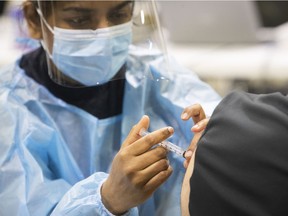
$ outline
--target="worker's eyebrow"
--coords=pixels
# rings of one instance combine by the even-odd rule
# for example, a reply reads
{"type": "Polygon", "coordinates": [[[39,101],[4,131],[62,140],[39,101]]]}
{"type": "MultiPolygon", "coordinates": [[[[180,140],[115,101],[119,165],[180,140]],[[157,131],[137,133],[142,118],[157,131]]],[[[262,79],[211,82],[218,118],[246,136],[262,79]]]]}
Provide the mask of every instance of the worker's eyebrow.
{"type": "MultiPolygon", "coordinates": [[[[74,6],[73,5],[65,7],[61,10],[65,12],[70,11],[72,11],[80,13],[85,13],[89,12],[89,13],[95,10],[96,9],[86,7],[78,6],[74,6]]],[[[119,10],[125,7],[129,4],[133,4],[133,1],[125,1],[111,8],[111,10],[119,10]]]]}
{"type": "Polygon", "coordinates": [[[94,10],[89,8],[85,8],[72,6],[71,7],[63,8],[62,12],[63,11],[65,12],[72,11],[82,13],[92,12],[94,10]]]}
{"type": "Polygon", "coordinates": [[[128,5],[128,4],[132,4],[134,2],[132,1],[125,1],[121,3],[113,8],[113,10],[118,10],[128,5]]]}

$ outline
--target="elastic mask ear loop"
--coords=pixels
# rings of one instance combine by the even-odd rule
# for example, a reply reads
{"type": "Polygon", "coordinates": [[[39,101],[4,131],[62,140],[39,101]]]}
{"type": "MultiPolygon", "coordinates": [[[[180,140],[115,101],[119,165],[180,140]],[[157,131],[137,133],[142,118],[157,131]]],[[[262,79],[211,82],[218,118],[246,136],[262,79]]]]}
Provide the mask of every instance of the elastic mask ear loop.
{"type": "Polygon", "coordinates": [[[45,44],[43,40],[40,40],[40,42],[43,48],[48,55],[50,59],[54,59],[53,58],[45,44]]]}
{"type": "MultiPolygon", "coordinates": [[[[38,3],[38,8],[37,6],[36,10],[41,20],[48,29],[53,35],[55,35],[54,32],[54,31],[45,19],[42,12],[39,8],[40,7],[38,3]]],[[[50,59],[53,59],[52,56],[49,51],[42,38],[40,41],[40,42],[42,46],[48,55],[50,59]]]]}
{"type": "Polygon", "coordinates": [[[39,8],[40,7],[36,8],[36,10],[41,19],[44,23],[47,28],[48,28],[50,32],[54,34],[54,30],[52,28],[45,19],[42,12],[39,8]]]}

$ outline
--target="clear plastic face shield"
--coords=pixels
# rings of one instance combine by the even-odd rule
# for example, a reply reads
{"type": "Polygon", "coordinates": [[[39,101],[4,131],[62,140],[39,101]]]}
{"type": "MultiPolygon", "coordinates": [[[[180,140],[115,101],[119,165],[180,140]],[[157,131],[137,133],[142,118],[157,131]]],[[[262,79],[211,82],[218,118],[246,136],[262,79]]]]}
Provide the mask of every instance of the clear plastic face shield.
{"type": "MultiPolygon", "coordinates": [[[[160,52],[166,55],[166,49],[159,24],[155,2],[153,0],[145,1],[127,1],[123,0],[109,1],[102,1],[98,0],[90,1],[85,1],[81,0],[77,1],[45,1],[37,0],[37,11],[40,17],[42,28],[43,39],[42,43],[47,55],[49,75],[53,81],[61,85],[71,87],[79,87],[100,85],[109,81],[120,79],[124,79],[129,46],[132,44],[142,48],[146,55],[150,53],[160,52]]],[[[148,77],[154,79],[150,71],[146,69],[143,73],[143,78],[148,77]]]]}

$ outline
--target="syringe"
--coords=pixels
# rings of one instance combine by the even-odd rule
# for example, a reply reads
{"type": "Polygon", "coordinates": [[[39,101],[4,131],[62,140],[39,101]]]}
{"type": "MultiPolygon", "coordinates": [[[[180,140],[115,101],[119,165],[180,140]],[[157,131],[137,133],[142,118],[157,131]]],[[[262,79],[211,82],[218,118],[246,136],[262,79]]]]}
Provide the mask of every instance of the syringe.
{"type": "MultiPolygon", "coordinates": [[[[180,147],[166,140],[165,140],[161,142],[160,141],[159,145],[170,151],[175,153],[180,156],[183,156],[185,159],[184,155],[186,151],[185,151],[180,147]]],[[[141,129],[139,134],[142,136],[144,136],[149,134],[151,133],[145,130],[146,129],[141,129]]]]}

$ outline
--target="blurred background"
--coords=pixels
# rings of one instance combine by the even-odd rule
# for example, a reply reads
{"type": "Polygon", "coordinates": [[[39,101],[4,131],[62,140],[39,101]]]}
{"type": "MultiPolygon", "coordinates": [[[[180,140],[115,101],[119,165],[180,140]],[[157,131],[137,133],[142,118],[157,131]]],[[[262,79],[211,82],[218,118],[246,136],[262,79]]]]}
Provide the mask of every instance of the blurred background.
{"type": "Polygon", "coordinates": [[[20,11],[19,8],[20,3],[21,5],[21,1],[0,1],[0,26],[1,30],[0,39],[0,67],[1,67],[6,64],[13,62],[21,53],[21,51],[17,45],[16,41],[15,41],[17,37],[21,36],[20,35],[18,31],[19,30],[19,26],[16,22],[18,18],[17,17],[16,11],[20,11]]]}
{"type": "Polygon", "coordinates": [[[236,1],[232,0],[220,1],[181,1],[159,1],[158,5],[161,22],[165,30],[165,35],[169,52],[181,63],[194,71],[204,80],[209,83],[223,96],[233,89],[239,89],[253,93],[266,93],[279,91],[287,94],[288,84],[288,1],[258,1],[246,0],[236,1]]]}
{"type": "MultiPolygon", "coordinates": [[[[210,0],[191,1],[171,0],[156,0],[160,22],[162,26],[166,45],[169,54],[175,57],[178,62],[198,74],[201,79],[209,83],[223,96],[233,89],[239,89],[253,93],[267,93],[277,91],[287,93],[288,87],[288,1],[261,1],[243,0],[239,1],[229,0],[224,1],[210,0]]],[[[1,30],[0,39],[0,67],[13,62],[23,53],[33,49],[39,43],[27,39],[26,25],[22,19],[21,5],[22,0],[14,1],[0,1],[0,24],[1,30]]]]}

